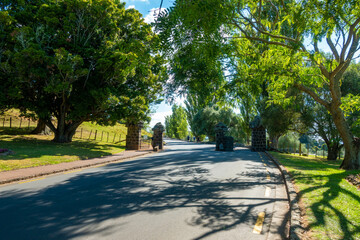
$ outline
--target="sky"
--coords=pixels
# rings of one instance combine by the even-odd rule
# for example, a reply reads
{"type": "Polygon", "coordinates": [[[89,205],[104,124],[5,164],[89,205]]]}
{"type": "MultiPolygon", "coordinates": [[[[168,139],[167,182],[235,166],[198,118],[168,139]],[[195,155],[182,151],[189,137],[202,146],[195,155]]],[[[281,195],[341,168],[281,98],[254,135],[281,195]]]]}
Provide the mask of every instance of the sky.
{"type": "MultiPolygon", "coordinates": [[[[145,22],[150,23],[154,21],[154,12],[156,15],[159,11],[161,0],[126,0],[126,8],[134,8],[140,12],[144,16],[145,22]]],[[[165,116],[172,115],[171,106],[163,101],[162,103],[154,107],[155,112],[151,117],[150,127],[152,128],[156,123],[161,122],[164,126],[165,122],[165,116]]],[[[162,6],[163,10],[172,6],[174,1],[172,0],[163,0],[162,6]]],[[[179,98],[174,101],[178,104],[182,104],[183,100],[179,98]]]]}

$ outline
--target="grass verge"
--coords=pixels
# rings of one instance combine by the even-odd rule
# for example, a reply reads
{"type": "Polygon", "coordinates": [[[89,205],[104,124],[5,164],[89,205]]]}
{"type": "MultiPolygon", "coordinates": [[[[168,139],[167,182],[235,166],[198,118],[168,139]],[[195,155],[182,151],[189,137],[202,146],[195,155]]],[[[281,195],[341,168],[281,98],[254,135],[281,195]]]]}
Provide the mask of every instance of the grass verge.
{"type": "Polygon", "coordinates": [[[283,154],[271,152],[286,168],[293,178],[298,191],[301,203],[304,205],[311,236],[314,239],[360,239],[360,191],[345,180],[345,177],[351,174],[359,173],[360,171],[347,171],[339,169],[341,161],[328,161],[312,157],[301,157],[287,154],[283,154]]]}
{"type": "Polygon", "coordinates": [[[62,144],[52,142],[51,140],[53,136],[27,135],[0,135],[0,144],[1,148],[5,148],[13,150],[15,154],[4,156],[0,156],[0,171],[4,171],[37,166],[55,164],[63,162],[69,162],[78,160],[82,160],[109,155],[123,151],[125,143],[119,144],[85,140],[74,139],[74,142],[62,144]]]}
{"type": "MultiPolygon", "coordinates": [[[[55,164],[63,162],[69,162],[78,160],[82,160],[109,155],[123,151],[125,149],[127,128],[124,124],[117,123],[113,126],[103,126],[89,122],[85,122],[80,125],[77,130],[72,143],[58,144],[51,141],[55,136],[29,135],[32,130],[36,127],[37,123],[28,119],[20,118],[20,111],[17,109],[11,109],[0,115],[0,148],[10,149],[16,153],[8,156],[0,156],[0,171],[12,170],[22,168],[33,167],[43,165],[55,164]],[[10,117],[12,127],[10,129],[10,117]]],[[[143,128],[142,134],[151,137],[151,133],[146,132],[143,128]]]]}

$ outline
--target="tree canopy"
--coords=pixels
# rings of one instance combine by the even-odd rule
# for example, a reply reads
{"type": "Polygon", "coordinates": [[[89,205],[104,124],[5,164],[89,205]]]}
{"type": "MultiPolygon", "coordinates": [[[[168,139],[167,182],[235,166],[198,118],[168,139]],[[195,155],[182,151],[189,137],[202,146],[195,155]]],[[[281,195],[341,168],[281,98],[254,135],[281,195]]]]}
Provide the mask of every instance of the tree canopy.
{"type": "Polygon", "coordinates": [[[349,123],[345,117],[343,109],[356,110],[360,107],[359,95],[350,94],[344,97],[341,94],[341,79],[352,61],[357,55],[359,50],[360,30],[360,1],[335,0],[331,1],[311,0],[263,1],[247,0],[243,1],[233,0],[226,1],[218,0],[177,0],[172,8],[158,19],[158,30],[164,32],[164,37],[175,46],[180,42],[193,41],[200,43],[209,41],[218,43],[218,45],[230,45],[224,59],[234,57],[237,63],[246,74],[236,72],[259,86],[258,80],[264,78],[268,80],[266,87],[273,102],[278,103],[290,103],[293,95],[287,93],[292,89],[296,89],[307,94],[329,111],[344,144],[345,150],[345,156],[342,167],[346,169],[360,169],[359,143],[350,130],[349,123]],[[327,44],[331,52],[327,55],[318,47],[321,41],[327,44]]]}
{"type": "Polygon", "coordinates": [[[172,113],[170,116],[166,116],[165,121],[165,126],[166,134],[168,137],[180,139],[185,139],[188,134],[188,126],[185,109],[181,106],[174,104],[172,108],[172,113]]]}
{"type": "Polygon", "coordinates": [[[55,134],[55,142],[70,142],[77,127],[84,121],[95,121],[101,124],[110,124],[120,121],[134,122],[147,119],[149,112],[149,105],[156,100],[162,88],[162,82],[166,73],[163,66],[164,62],[158,52],[158,38],[153,32],[150,25],[146,24],[137,10],[133,9],[125,9],[125,4],[112,0],[83,1],[79,0],[46,0],[42,1],[10,1],[1,13],[13,17],[13,30],[7,33],[13,35],[11,40],[15,47],[11,50],[11,59],[10,63],[16,71],[10,81],[15,82],[19,97],[16,101],[23,111],[32,111],[42,118],[55,134]],[[52,120],[52,115],[58,120],[55,125],[52,120]]]}

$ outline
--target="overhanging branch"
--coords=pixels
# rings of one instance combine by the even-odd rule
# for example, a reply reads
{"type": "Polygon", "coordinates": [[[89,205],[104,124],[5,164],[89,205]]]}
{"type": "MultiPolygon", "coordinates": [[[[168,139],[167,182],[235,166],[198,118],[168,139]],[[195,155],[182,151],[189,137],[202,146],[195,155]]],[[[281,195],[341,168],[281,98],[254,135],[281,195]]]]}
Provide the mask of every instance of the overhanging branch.
{"type": "Polygon", "coordinates": [[[327,109],[330,109],[330,103],[329,103],[318,96],[314,91],[307,87],[301,84],[297,83],[295,83],[294,86],[296,88],[305,93],[306,93],[311,96],[314,100],[322,105],[327,109]]]}

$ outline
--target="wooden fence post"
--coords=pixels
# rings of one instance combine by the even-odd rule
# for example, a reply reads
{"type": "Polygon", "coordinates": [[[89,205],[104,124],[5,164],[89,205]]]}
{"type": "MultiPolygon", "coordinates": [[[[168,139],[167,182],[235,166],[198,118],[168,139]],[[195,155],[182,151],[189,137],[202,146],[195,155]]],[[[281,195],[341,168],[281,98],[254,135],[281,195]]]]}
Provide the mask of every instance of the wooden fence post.
{"type": "Polygon", "coordinates": [[[90,140],[92,132],[92,129],[91,131],[88,139],[90,140]]]}
{"type": "Polygon", "coordinates": [[[81,140],[82,138],[83,128],[81,128],[80,137],[81,140]]]}
{"type": "Polygon", "coordinates": [[[109,139],[109,132],[107,132],[107,143],[109,139]]]}
{"type": "Polygon", "coordinates": [[[97,129],[95,132],[95,139],[94,137],[95,141],[97,137],[97,129]]]}
{"type": "Polygon", "coordinates": [[[4,117],[3,122],[3,128],[5,124],[5,120],[6,120],[4,117]]]}
{"type": "Polygon", "coordinates": [[[12,126],[12,117],[10,117],[10,129],[12,126]]]}
{"type": "Polygon", "coordinates": [[[117,133],[114,133],[113,142],[115,142],[116,134],[117,133]]]}
{"type": "Polygon", "coordinates": [[[103,139],[103,135],[104,131],[102,131],[101,138],[101,142],[103,139]]]}
{"type": "Polygon", "coordinates": [[[20,121],[19,128],[21,128],[22,122],[22,118],[20,118],[20,121]]]}
{"type": "Polygon", "coordinates": [[[28,125],[28,130],[30,127],[30,120],[29,118],[28,125]]]}

